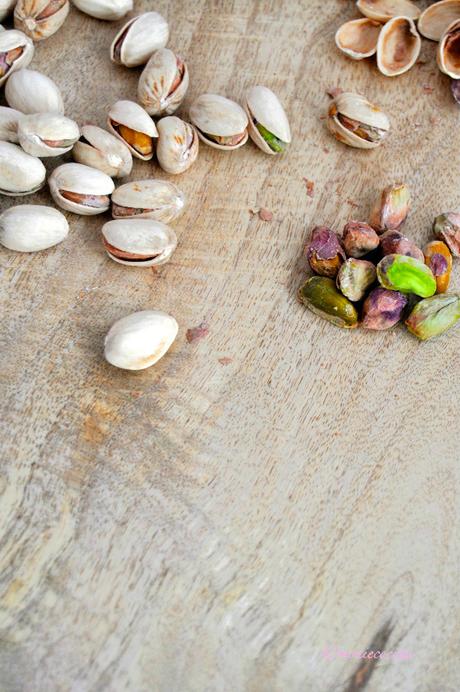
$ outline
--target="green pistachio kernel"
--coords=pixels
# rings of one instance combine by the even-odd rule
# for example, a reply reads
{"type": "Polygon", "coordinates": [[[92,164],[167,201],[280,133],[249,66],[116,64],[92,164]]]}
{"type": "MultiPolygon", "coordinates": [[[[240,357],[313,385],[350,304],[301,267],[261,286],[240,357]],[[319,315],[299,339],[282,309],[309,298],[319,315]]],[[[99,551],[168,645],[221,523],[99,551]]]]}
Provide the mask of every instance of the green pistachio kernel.
{"type": "Polygon", "coordinates": [[[436,293],[436,280],[431,270],[422,262],[412,257],[396,254],[391,254],[384,257],[377,266],[377,276],[380,283],[385,289],[396,290],[406,293],[412,293],[426,299],[436,293]]]}
{"type": "Polygon", "coordinates": [[[264,139],[272,150],[278,153],[282,153],[286,147],[286,143],[281,140],[274,135],[270,132],[262,125],[260,123],[256,123],[256,127],[264,139]]]}
{"type": "Polygon", "coordinates": [[[409,331],[423,341],[439,335],[451,328],[460,318],[460,293],[454,294],[439,294],[421,301],[416,305],[406,321],[406,325],[409,331]]]}
{"type": "Polygon", "coordinates": [[[300,302],[313,312],[339,327],[346,328],[354,328],[358,326],[358,314],[354,305],[343,295],[337,290],[336,285],[333,279],[322,276],[314,276],[307,280],[305,284],[300,287],[298,294],[300,302]]]}

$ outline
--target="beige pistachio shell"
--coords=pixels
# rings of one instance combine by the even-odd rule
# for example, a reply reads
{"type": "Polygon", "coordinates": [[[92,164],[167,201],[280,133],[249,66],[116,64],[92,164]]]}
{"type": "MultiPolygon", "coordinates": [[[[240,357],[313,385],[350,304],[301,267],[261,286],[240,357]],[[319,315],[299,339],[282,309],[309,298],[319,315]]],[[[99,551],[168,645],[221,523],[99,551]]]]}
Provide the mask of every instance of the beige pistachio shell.
{"type": "Polygon", "coordinates": [[[72,150],[73,157],[76,162],[90,166],[99,170],[114,178],[123,177],[129,175],[132,169],[133,161],[131,153],[126,144],[112,134],[99,127],[90,125],[81,126],[81,135],[79,141],[76,142],[72,150]]]}
{"type": "Polygon", "coordinates": [[[20,196],[30,194],[37,191],[44,185],[46,177],[46,170],[42,162],[37,158],[26,153],[18,146],[12,143],[6,142],[0,142],[0,194],[11,196],[20,196]]]}
{"type": "Polygon", "coordinates": [[[16,2],[16,0],[0,0],[0,21],[1,21],[7,17],[13,10],[15,6],[16,2]]]}
{"type": "Polygon", "coordinates": [[[386,76],[393,77],[402,74],[410,69],[415,63],[419,56],[421,48],[421,39],[417,31],[414,21],[407,17],[395,17],[387,22],[382,29],[378,40],[377,51],[377,64],[380,72],[386,76]]]}
{"type": "Polygon", "coordinates": [[[378,107],[374,105],[361,95],[347,92],[341,94],[331,102],[328,113],[327,124],[330,131],[338,140],[350,146],[365,149],[371,149],[380,145],[386,137],[390,129],[390,122],[387,115],[378,107]]]}
{"type": "Polygon", "coordinates": [[[70,151],[80,135],[79,127],[74,121],[58,113],[38,113],[23,116],[20,120],[18,126],[18,134],[19,142],[24,150],[31,155],[41,157],[49,157],[58,156],[70,151]]]}
{"type": "Polygon", "coordinates": [[[108,115],[108,127],[110,131],[127,145],[132,155],[142,160],[150,160],[153,156],[153,139],[159,136],[154,122],[143,108],[138,104],[132,101],[124,100],[119,100],[110,109],[108,115]],[[151,152],[147,154],[143,154],[130,143],[122,134],[120,130],[120,124],[135,133],[139,133],[146,136],[150,140],[151,152]]]}
{"type": "Polygon", "coordinates": [[[460,19],[451,23],[443,35],[438,45],[437,58],[438,65],[441,71],[454,79],[460,79],[460,19]]]}
{"type": "Polygon", "coordinates": [[[120,19],[133,9],[133,0],[73,0],[73,4],[81,11],[95,18],[110,21],[114,21],[120,19]]]}
{"type": "Polygon", "coordinates": [[[126,218],[107,222],[102,229],[103,244],[109,257],[118,263],[130,266],[141,266],[148,267],[161,265],[169,261],[177,245],[177,238],[175,232],[168,226],[162,222],[151,219],[126,218]]]}
{"type": "Polygon", "coordinates": [[[16,143],[19,141],[18,136],[18,123],[23,114],[12,108],[0,106],[0,140],[10,142],[16,143]]]}
{"type": "Polygon", "coordinates": [[[15,29],[0,32],[0,86],[13,75],[12,74],[18,70],[27,66],[32,60],[34,53],[34,46],[32,40],[22,32],[15,29]]]}
{"type": "Polygon", "coordinates": [[[14,13],[14,23],[16,28],[22,31],[35,41],[39,41],[47,38],[54,34],[63,24],[69,12],[70,6],[69,0],[18,0],[14,13]]]}
{"type": "Polygon", "coordinates": [[[198,156],[199,146],[199,140],[195,127],[175,116],[168,116],[157,122],[157,127],[159,135],[156,151],[157,160],[162,169],[171,174],[179,174],[187,170],[194,162],[198,156]]]}
{"type": "Polygon", "coordinates": [[[248,138],[248,118],[244,110],[235,102],[222,96],[213,94],[203,94],[195,100],[190,109],[190,119],[197,129],[200,139],[211,147],[223,150],[234,150],[244,145],[248,138]],[[223,143],[212,138],[215,137],[228,139],[229,143],[223,143]]]}
{"type": "Polygon", "coordinates": [[[128,21],[116,35],[110,49],[110,57],[113,62],[128,67],[133,67],[145,64],[156,50],[166,47],[169,37],[169,27],[165,18],[157,12],[145,12],[144,14],[134,17],[128,21]]]}
{"type": "Polygon", "coordinates": [[[440,41],[447,28],[456,20],[460,18],[460,0],[442,0],[432,4],[423,11],[418,20],[417,26],[420,34],[429,39],[436,41],[440,41]]]}
{"type": "Polygon", "coordinates": [[[175,112],[180,105],[188,89],[189,79],[187,64],[171,50],[164,48],[153,52],[139,79],[138,92],[138,100],[149,114],[153,116],[169,115],[175,112]]]}
{"type": "Polygon", "coordinates": [[[22,69],[17,72],[13,73],[6,83],[5,90],[5,96],[9,105],[19,111],[26,114],[54,112],[64,114],[64,105],[61,93],[54,81],[45,75],[35,70],[22,69]]]}
{"type": "Polygon", "coordinates": [[[335,41],[338,48],[349,57],[355,60],[360,60],[372,56],[376,53],[378,39],[382,25],[380,22],[365,17],[346,22],[338,29],[335,35],[335,41]]]}
{"type": "Polygon", "coordinates": [[[417,5],[409,0],[357,0],[357,7],[364,16],[382,22],[386,22],[394,17],[403,16],[416,19],[420,16],[421,12],[417,5]]]}
{"type": "Polygon", "coordinates": [[[117,188],[112,195],[112,215],[114,219],[137,218],[148,218],[167,223],[171,222],[181,214],[185,205],[185,197],[182,191],[172,182],[156,179],[149,179],[127,183],[117,188]]]}
{"type": "Polygon", "coordinates": [[[246,97],[246,110],[248,117],[248,126],[249,134],[256,145],[265,153],[273,155],[280,152],[270,147],[257,128],[257,124],[261,125],[267,131],[282,143],[279,148],[291,142],[291,135],[289,123],[285,112],[277,96],[268,87],[257,85],[248,90],[246,97]]]}
{"type": "Polygon", "coordinates": [[[110,206],[110,196],[114,189],[113,180],[103,172],[79,163],[66,163],[55,169],[48,180],[50,191],[54,200],[62,209],[83,215],[94,215],[102,213],[108,210],[110,206]]]}
{"type": "Polygon", "coordinates": [[[69,225],[64,215],[53,207],[23,204],[10,208],[0,215],[0,243],[9,249],[20,252],[31,252],[40,251],[52,247],[65,239],[69,230],[69,225]]]}

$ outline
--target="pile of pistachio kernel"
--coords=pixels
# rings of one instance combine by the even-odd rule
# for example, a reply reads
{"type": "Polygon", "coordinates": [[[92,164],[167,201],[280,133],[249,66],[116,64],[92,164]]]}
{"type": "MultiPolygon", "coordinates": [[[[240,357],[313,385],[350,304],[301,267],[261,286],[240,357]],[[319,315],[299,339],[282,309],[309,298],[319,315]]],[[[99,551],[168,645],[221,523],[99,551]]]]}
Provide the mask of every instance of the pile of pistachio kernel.
{"type": "Polygon", "coordinates": [[[400,231],[410,210],[410,194],[406,184],[395,184],[384,189],[373,209],[368,223],[348,221],[341,237],[326,226],[315,227],[305,251],[310,266],[315,274],[300,287],[298,294],[300,302],[312,311],[339,327],[351,329],[359,326],[372,330],[387,330],[403,320],[409,331],[421,340],[426,340],[444,333],[460,319],[460,292],[448,292],[452,268],[452,257],[460,258],[460,213],[450,212],[436,216],[433,225],[434,238],[422,250],[400,231]]]}

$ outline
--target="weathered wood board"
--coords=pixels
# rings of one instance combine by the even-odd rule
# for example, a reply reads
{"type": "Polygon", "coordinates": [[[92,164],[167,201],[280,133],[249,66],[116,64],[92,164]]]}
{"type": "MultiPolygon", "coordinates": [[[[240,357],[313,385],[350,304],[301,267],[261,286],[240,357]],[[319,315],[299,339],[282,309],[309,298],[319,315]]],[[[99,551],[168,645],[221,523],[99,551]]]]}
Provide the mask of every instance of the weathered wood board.
{"type": "MultiPolygon", "coordinates": [[[[202,146],[196,166],[176,180],[189,197],[187,211],[175,225],[180,242],[172,261],[157,271],[119,266],[105,256],[98,232],[105,217],[84,218],[69,214],[70,238],[52,250],[31,255],[0,251],[3,281],[1,347],[3,462],[0,471],[0,689],[4,692],[104,691],[165,692],[317,692],[364,688],[365,670],[355,676],[359,661],[338,656],[335,647],[353,651],[376,647],[409,651],[411,659],[377,664],[365,686],[371,692],[454,692],[460,688],[458,659],[459,583],[459,329],[423,345],[400,328],[386,333],[342,332],[301,308],[294,295],[307,270],[300,252],[313,224],[328,223],[339,230],[348,218],[365,219],[380,188],[397,179],[410,183],[415,203],[406,230],[420,244],[429,239],[433,215],[460,205],[459,110],[434,62],[435,44],[423,41],[423,63],[396,80],[381,78],[372,60],[353,64],[335,50],[333,36],[340,22],[357,15],[353,3],[340,0],[198,0],[194,2],[135,0],[135,12],[155,8],[171,21],[171,46],[187,59],[192,79],[182,114],[196,95],[209,90],[240,100],[247,86],[262,82],[278,92],[290,115],[294,142],[284,158],[265,156],[251,144],[228,155],[202,146]],[[180,323],[180,334],[169,354],[151,370],[139,373],[120,372],[102,360],[103,336],[116,318],[150,306],[171,312],[180,323]],[[391,114],[392,134],[385,146],[370,153],[349,149],[330,138],[322,119],[329,101],[326,89],[336,86],[364,93],[391,114]],[[189,344],[186,329],[206,321],[209,337],[189,344]],[[248,211],[261,206],[273,211],[273,221],[266,223],[248,211]],[[314,182],[314,197],[307,196],[304,178],[314,182]],[[393,628],[386,644],[384,636],[389,621],[393,628]]],[[[117,98],[134,98],[139,72],[111,65],[107,51],[118,24],[98,22],[73,9],[61,32],[38,46],[32,66],[54,78],[63,90],[67,113],[79,121],[104,125],[106,110],[117,98]]],[[[165,175],[153,164],[136,163],[131,179],[165,175]]],[[[25,201],[50,202],[47,190],[25,201]]],[[[2,209],[18,202],[2,197],[2,209]]],[[[458,262],[453,286],[460,287],[458,262]]]]}

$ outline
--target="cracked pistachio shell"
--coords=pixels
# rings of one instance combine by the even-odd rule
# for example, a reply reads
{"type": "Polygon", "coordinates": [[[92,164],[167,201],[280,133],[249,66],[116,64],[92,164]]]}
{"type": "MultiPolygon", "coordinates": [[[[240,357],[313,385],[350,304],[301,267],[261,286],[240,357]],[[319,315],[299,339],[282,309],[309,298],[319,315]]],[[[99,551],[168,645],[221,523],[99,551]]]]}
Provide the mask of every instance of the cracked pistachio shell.
{"type": "Polygon", "coordinates": [[[456,20],[460,18],[460,0],[442,0],[431,5],[424,10],[420,16],[417,24],[419,32],[426,38],[436,41],[440,41],[447,28],[456,20]]]}
{"type": "Polygon", "coordinates": [[[126,183],[115,190],[112,195],[112,215],[114,219],[135,218],[148,218],[167,223],[171,222],[181,214],[185,205],[185,197],[181,190],[172,182],[154,179],[149,179],[126,183]]]}
{"type": "Polygon", "coordinates": [[[176,338],[178,331],[178,324],[173,317],[161,311],[147,310],[131,314],[119,320],[113,324],[105,338],[104,353],[106,360],[111,364],[117,367],[128,370],[143,370],[153,365],[164,356],[176,338]]]}
{"type": "Polygon", "coordinates": [[[110,21],[114,21],[120,19],[133,9],[133,0],[73,0],[73,4],[81,11],[95,18],[110,21]]]}
{"type": "Polygon", "coordinates": [[[364,296],[367,290],[376,281],[376,270],[374,265],[369,261],[352,258],[348,258],[341,266],[337,275],[337,286],[343,295],[353,302],[360,301],[364,296]]]}
{"type": "Polygon", "coordinates": [[[396,254],[404,255],[412,257],[420,261],[424,262],[424,254],[420,248],[401,233],[400,231],[390,230],[383,233],[380,237],[380,243],[383,255],[396,254]]]}
{"type": "Polygon", "coordinates": [[[410,209],[411,201],[409,188],[404,184],[400,183],[396,183],[385,188],[371,211],[370,218],[370,225],[380,234],[388,230],[399,230],[407,218],[410,209]]]}
{"type": "Polygon", "coordinates": [[[41,112],[47,113],[51,112],[64,114],[64,105],[61,93],[55,82],[45,75],[35,70],[22,69],[13,74],[8,80],[5,87],[5,96],[9,106],[25,114],[33,114],[41,112]]]}
{"type": "Polygon", "coordinates": [[[437,295],[418,302],[405,322],[410,332],[422,340],[426,340],[440,335],[452,327],[460,319],[460,293],[437,295]]]}
{"type": "Polygon", "coordinates": [[[379,237],[373,228],[366,223],[354,221],[349,221],[344,228],[342,238],[342,244],[348,257],[359,258],[376,249],[379,245],[379,237]]]}
{"type": "Polygon", "coordinates": [[[335,37],[335,41],[338,48],[349,57],[355,60],[361,60],[365,58],[373,56],[377,50],[377,44],[382,25],[380,22],[366,17],[345,22],[337,31],[335,37]]]}
{"type": "Polygon", "coordinates": [[[110,221],[105,224],[102,229],[103,244],[109,257],[118,263],[130,266],[139,266],[148,267],[160,265],[169,261],[177,245],[176,235],[170,227],[161,222],[145,218],[129,218],[110,221]]]}
{"type": "Polygon", "coordinates": [[[54,34],[63,24],[69,12],[70,6],[69,0],[18,0],[14,13],[14,23],[16,28],[19,29],[29,36],[34,41],[39,41],[47,38],[54,34]]]}
{"type": "Polygon", "coordinates": [[[18,123],[23,114],[12,108],[0,106],[0,141],[5,141],[14,143],[18,143],[18,123]]]}
{"type": "Polygon", "coordinates": [[[315,273],[332,278],[336,277],[340,267],[346,258],[341,244],[338,235],[326,226],[318,226],[313,229],[310,241],[306,248],[305,253],[311,268],[315,273]]]}
{"type": "Polygon", "coordinates": [[[16,2],[16,0],[0,0],[0,21],[1,21],[7,17],[13,10],[15,6],[16,2]]]}
{"type": "Polygon", "coordinates": [[[338,291],[334,280],[323,276],[314,276],[307,280],[305,284],[299,289],[298,297],[301,303],[313,312],[339,327],[346,328],[354,328],[358,326],[358,315],[355,307],[351,301],[350,301],[338,291]]]}
{"type": "Polygon", "coordinates": [[[112,177],[123,177],[129,175],[132,169],[133,162],[131,153],[126,144],[112,134],[99,127],[90,125],[86,125],[81,128],[81,137],[75,144],[72,151],[73,157],[76,162],[90,166],[99,170],[112,177]]]}
{"type": "Polygon", "coordinates": [[[200,139],[211,147],[223,150],[234,150],[244,145],[248,138],[248,117],[244,110],[235,102],[222,96],[213,94],[202,94],[193,103],[190,109],[190,117],[192,124],[196,127],[200,139]]]}
{"type": "Polygon", "coordinates": [[[37,191],[44,185],[46,177],[46,170],[42,162],[37,158],[26,153],[18,146],[12,143],[6,142],[0,142],[0,194],[11,196],[20,196],[30,194],[37,191]]]}
{"type": "Polygon", "coordinates": [[[358,94],[346,92],[337,96],[330,104],[328,112],[327,124],[330,131],[336,139],[350,146],[365,149],[371,149],[380,145],[388,135],[390,124],[388,117],[381,109],[371,103],[364,97],[358,94]]]}
{"type": "Polygon", "coordinates": [[[392,254],[384,257],[377,266],[377,276],[382,287],[392,290],[396,290],[406,293],[412,293],[423,298],[432,296],[436,291],[436,280],[431,270],[422,262],[413,258],[404,255],[392,254]]]}
{"type": "Polygon", "coordinates": [[[132,155],[144,161],[153,159],[153,138],[158,137],[158,132],[154,122],[143,108],[138,104],[132,101],[126,100],[119,100],[110,109],[108,115],[108,128],[113,134],[127,145],[132,155]]]}
{"type": "Polygon", "coordinates": [[[435,240],[428,243],[424,249],[424,255],[425,263],[431,270],[436,279],[437,289],[437,293],[445,293],[449,286],[452,267],[452,256],[450,250],[444,242],[439,240],[435,240]]]}
{"type": "Polygon", "coordinates": [[[170,49],[162,48],[152,54],[139,79],[138,92],[138,100],[148,113],[153,116],[169,115],[175,112],[184,98],[189,84],[189,75],[186,63],[170,49]]]}
{"type": "Polygon", "coordinates": [[[53,246],[65,239],[69,230],[69,225],[64,215],[53,207],[25,204],[9,208],[0,215],[0,243],[9,249],[21,252],[33,252],[43,250],[53,246]]]}
{"type": "Polygon", "coordinates": [[[454,212],[447,212],[436,217],[433,224],[433,231],[435,236],[446,243],[451,253],[455,257],[460,257],[460,213],[454,212]]]}
{"type": "Polygon", "coordinates": [[[13,73],[27,66],[32,60],[34,53],[34,46],[32,40],[22,32],[14,29],[0,32],[0,86],[6,82],[13,73]]]}
{"type": "Polygon", "coordinates": [[[168,116],[157,122],[157,127],[159,135],[156,151],[157,160],[162,169],[171,174],[179,174],[187,170],[194,162],[198,156],[199,146],[199,140],[195,127],[175,116],[168,116]]]}
{"type": "Polygon", "coordinates": [[[82,215],[94,215],[102,213],[108,210],[110,206],[110,196],[114,189],[114,182],[109,176],[98,170],[79,163],[66,163],[55,169],[48,180],[51,195],[58,206],[65,210],[82,215]]]}
{"type": "Polygon", "coordinates": [[[357,7],[363,15],[381,22],[387,22],[393,18],[402,16],[416,19],[420,16],[421,10],[410,0],[357,0],[357,7]]]}
{"type": "Polygon", "coordinates": [[[268,87],[258,85],[248,90],[246,97],[246,110],[248,117],[248,126],[249,134],[254,143],[265,153],[273,155],[283,152],[291,141],[291,133],[289,123],[285,112],[277,96],[268,87]]]}
{"type": "Polygon", "coordinates": [[[413,67],[419,56],[421,48],[421,39],[417,31],[414,21],[408,17],[399,16],[393,18],[386,23],[382,29],[378,40],[377,49],[377,65],[381,73],[388,77],[392,77],[400,75],[406,72],[413,67]]]}
{"type": "Polygon", "coordinates": [[[20,120],[18,126],[18,133],[19,141],[23,149],[29,154],[40,157],[49,157],[58,156],[70,151],[80,135],[79,127],[74,121],[58,113],[36,113],[38,114],[24,115],[20,120]]]}
{"type": "Polygon", "coordinates": [[[442,37],[438,46],[437,57],[438,65],[441,71],[449,76],[453,79],[460,79],[460,17],[455,21],[449,25],[442,37]]]}
{"type": "Polygon", "coordinates": [[[169,37],[169,27],[165,18],[157,12],[151,11],[132,18],[122,27],[113,40],[110,50],[110,57],[113,62],[128,67],[133,67],[145,64],[156,50],[166,47],[169,37]]]}
{"type": "Polygon", "coordinates": [[[383,330],[388,329],[394,326],[401,320],[408,301],[407,297],[398,291],[390,290],[378,287],[370,292],[363,305],[363,309],[361,327],[373,330],[383,330]]]}

